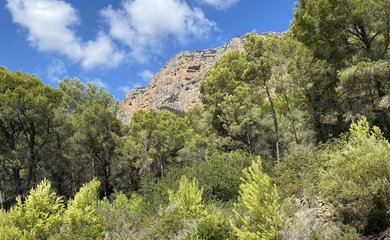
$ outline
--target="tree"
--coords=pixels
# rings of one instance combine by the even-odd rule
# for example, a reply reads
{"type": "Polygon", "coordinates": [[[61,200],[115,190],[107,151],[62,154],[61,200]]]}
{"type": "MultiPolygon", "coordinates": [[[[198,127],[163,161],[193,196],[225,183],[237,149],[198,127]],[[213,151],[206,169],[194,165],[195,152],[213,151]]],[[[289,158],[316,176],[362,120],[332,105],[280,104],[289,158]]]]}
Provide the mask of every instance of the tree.
{"type": "Polygon", "coordinates": [[[295,36],[301,41],[314,50],[315,56],[335,62],[344,59],[348,59],[355,55],[359,58],[367,58],[375,60],[386,58],[388,57],[390,41],[390,2],[387,0],[338,0],[334,1],[328,0],[300,0],[294,13],[294,18],[292,26],[292,30],[295,36]]]}
{"type": "Polygon", "coordinates": [[[225,97],[224,101],[219,104],[222,113],[219,118],[227,132],[231,147],[234,149],[243,149],[252,154],[260,154],[263,156],[269,155],[269,150],[271,147],[269,143],[273,140],[271,136],[273,133],[270,122],[272,122],[268,113],[268,107],[266,102],[264,102],[263,97],[259,88],[247,86],[243,87],[239,86],[233,91],[231,95],[225,97]]]}
{"type": "Polygon", "coordinates": [[[118,156],[117,150],[120,140],[122,123],[117,117],[118,103],[110,93],[92,83],[83,84],[77,79],[65,79],[59,83],[60,87],[64,93],[64,98],[66,101],[68,111],[72,116],[72,123],[75,130],[71,140],[76,144],[73,147],[74,159],[78,159],[83,162],[81,171],[86,168],[91,170],[84,177],[81,181],[87,181],[95,177],[101,181],[103,194],[107,196],[114,190],[110,183],[111,179],[112,163],[118,156]]]}
{"type": "Polygon", "coordinates": [[[339,72],[340,84],[338,91],[343,106],[346,110],[346,113],[352,117],[362,115],[366,116],[370,121],[382,128],[386,136],[389,136],[390,132],[390,83],[389,79],[390,73],[390,65],[388,61],[381,60],[379,61],[369,61],[361,62],[339,72]]]}
{"type": "Polygon", "coordinates": [[[289,143],[294,142],[298,144],[305,143],[309,143],[313,142],[314,133],[313,124],[310,117],[311,112],[309,107],[307,95],[312,91],[307,91],[310,85],[311,80],[304,77],[305,72],[299,72],[296,77],[294,73],[295,67],[310,69],[310,63],[311,59],[307,49],[293,37],[290,31],[282,34],[267,34],[263,39],[264,56],[267,58],[271,69],[270,78],[267,83],[268,87],[272,90],[274,106],[277,114],[277,119],[279,131],[281,149],[285,148],[289,143]],[[296,64],[295,59],[301,57],[304,61],[296,64]]]}
{"type": "MultiPolygon", "coordinates": [[[[311,96],[312,101],[318,104],[313,104],[316,123],[321,129],[321,134],[329,132],[326,128],[330,128],[334,136],[338,136],[342,132],[346,131],[351,119],[358,119],[363,111],[369,120],[383,129],[387,137],[388,133],[389,119],[387,107],[377,107],[378,100],[387,105],[386,76],[388,69],[385,65],[389,58],[390,32],[390,2],[386,0],[322,0],[318,1],[312,0],[301,0],[298,4],[293,17],[292,32],[295,38],[309,48],[317,62],[316,69],[324,69],[320,72],[327,74],[315,74],[321,78],[313,77],[315,84],[311,96]],[[331,125],[325,126],[322,122],[328,123],[332,117],[331,125]]],[[[328,136],[324,137],[321,141],[326,141],[328,136]]]]}
{"type": "Polygon", "coordinates": [[[336,205],[344,221],[349,223],[354,222],[358,231],[366,234],[377,233],[385,229],[389,226],[389,217],[388,212],[390,208],[390,144],[383,136],[379,128],[375,127],[370,128],[369,124],[365,118],[351,125],[349,135],[328,144],[325,154],[328,160],[325,167],[326,171],[321,175],[320,188],[321,194],[336,205]]]}
{"type": "Polygon", "coordinates": [[[256,239],[275,240],[278,238],[281,219],[279,211],[279,206],[277,192],[268,175],[263,173],[260,160],[254,161],[251,166],[243,171],[243,175],[241,179],[240,191],[240,195],[233,211],[235,219],[231,223],[235,235],[240,239],[256,239]]]}
{"type": "Polygon", "coordinates": [[[212,117],[212,125],[222,136],[226,135],[226,131],[223,127],[223,123],[219,119],[219,115],[222,115],[219,105],[224,99],[227,96],[233,92],[238,86],[242,85],[242,75],[246,67],[246,63],[244,55],[238,51],[231,51],[224,54],[217,62],[214,67],[209,70],[206,75],[205,80],[201,83],[200,87],[201,97],[206,109],[211,113],[212,117]]]}
{"type": "Polygon", "coordinates": [[[218,137],[217,133],[213,128],[211,124],[212,118],[211,114],[202,107],[198,106],[190,109],[186,114],[183,119],[188,128],[188,138],[185,143],[184,147],[178,151],[178,156],[177,158],[178,162],[194,163],[200,161],[205,160],[217,150],[218,144],[218,137]]]}
{"type": "Polygon", "coordinates": [[[101,220],[97,212],[98,204],[98,197],[100,182],[95,179],[85,184],[84,184],[74,198],[68,202],[68,206],[64,214],[64,224],[66,228],[65,235],[66,239],[80,239],[78,238],[87,239],[103,239],[103,229],[101,220]]]}
{"type": "Polygon", "coordinates": [[[47,239],[58,234],[62,225],[62,216],[64,209],[63,199],[51,190],[51,183],[44,179],[36,188],[32,189],[24,202],[23,203],[20,197],[17,200],[17,205],[12,208],[4,217],[8,218],[8,223],[2,229],[0,226],[0,236],[5,235],[9,239],[15,239],[18,235],[22,239],[47,239]],[[13,230],[5,230],[8,227],[13,230]]]}
{"type": "Polygon", "coordinates": [[[278,163],[280,159],[280,145],[279,147],[280,140],[279,123],[274,102],[274,96],[272,96],[272,90],[270,87],[269,83],[271,79],[271,69],[270,60],[264,53],[264,48],[263,37],[253,32],[246,35],[246,39],[244,43],[246,51],[246,57],[249,62],[246,70],[243,77],[247,79],[247,81],[253,81],[259,85],[263,88],[266,94],[267,99],[270,105],[270,109],[272,113],[272,116],[275,134],[275,139],[276,157],[278,163]]]}
{"type": "Polygon", "coordinates": [[[133,160],[135,165],[140,171],[142,173],[150,173],[154,176],[163,178],[165,170],[168,163],[174,162],[180,150],[184,147],[185,143],[188,138],[189,130],[188,126],[183,119],[176,116],[172,113],[164,110],[160,111],[153,110],[149,111],[145,111],[141,110],[133,115],[130,125],[129,133],[126,144],[127,152],[129,154],[129,158],[133,160]]]}
{"type": "Polygon", "coordinates": [[[266,83],[269,79],[269,69],[267,63],[264,58],[258,59],[263,53],[263,43],[254,33],[248,35],[245,40],[246,44],[247,52],[243,53],[236,51],[227,52],[221,57],[213,68],[207,73],[206,77],[201,86],[202,99],[206,109],[212,114],[212,125],[224,139],[226,144],[225,148],[231,150],[242,149],[254,154],[261,154],[264,158],[269,157],[269,148],[275,150],[275,157],[278,158],[278,152],[279,144],[270,144],[271,141],[279,143],[278,133],[272,136],[272,130],[270,126],[274,126],[273,133],[278,132],[278,127],[274,105],[271,95],[271,90],[266,83]],[[268,104],[264,102],[264,94],[266,97],[268,104]],[[262,136],[268,136],[265,140],[262,136]]]}
{"type": "Polygon", "coordinates": [[[0,149],[3,159],[2,166],[7,174],[3,178],[11,179],[14,186],[13,196],[20,194],[25,194],[29,188],[34,187],[39,181],[45,177],[43,173],[47,165],[47,162],[51,161],[51,157],[44,154],[43,150],[50,140],[50,136],[55,124],[54,119],[55,112],[62,104],[62,96],[61,92],[43,84],[41,80],[32,75],[21,72],[11,72],[5,68],[0,67],[0,99],[1,103],[0,110],[0,129],[2,145],[0,149]]]}

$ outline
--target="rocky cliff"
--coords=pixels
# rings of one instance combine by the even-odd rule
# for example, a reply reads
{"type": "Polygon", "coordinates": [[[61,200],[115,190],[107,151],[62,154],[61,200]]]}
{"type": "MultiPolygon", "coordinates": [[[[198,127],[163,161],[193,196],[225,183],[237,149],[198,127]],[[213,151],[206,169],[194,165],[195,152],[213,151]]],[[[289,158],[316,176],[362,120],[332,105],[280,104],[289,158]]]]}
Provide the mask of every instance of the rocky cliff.
{"type": "Polygon", "coordinates": [[[124,122],[129,122],[132,114],[141,109],[167,109],[177,113],[181,113],[185,112],[192,107],[201,104],[199,93],[199,84],[204,78],[206,73],[216,62],[224,52],[234,49],[243,50],[243,38],[235,38],[223,46],[216,48],[204,50],[190,51],[185,51],[178,54],[168,61],[165,65],[152,79],[148,86],[130,90],[121,105],[121,117],[124,122]]]}

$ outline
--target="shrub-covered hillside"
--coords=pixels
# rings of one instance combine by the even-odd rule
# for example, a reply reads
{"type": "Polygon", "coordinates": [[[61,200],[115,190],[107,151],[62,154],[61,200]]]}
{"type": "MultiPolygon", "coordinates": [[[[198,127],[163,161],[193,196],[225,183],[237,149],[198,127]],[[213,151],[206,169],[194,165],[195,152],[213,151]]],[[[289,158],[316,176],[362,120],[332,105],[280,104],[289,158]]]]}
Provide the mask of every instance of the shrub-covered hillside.
{"type": "Polygon", "coordinates": [[[224,54],[201,83],[200,92],[203,105],[192,109],[183,116],[166,110],[138,111],[125,125],[118,117],[118,101],[107,91],[91,83],[84,84],[79,79],[63,79],[56,89],[43,84],[37,77],[23,72],[12,72],[4,67],[0,68],[0,239],[240,239],[244,240],[309,239],[373,239],[378,236],[389,237],[390,221],[390,25],[390,2],[386,0],[300,0],[297,4],[290,30],[281,34],[248,33],[244,40],[245,51],[230,51],[224,54]]]}

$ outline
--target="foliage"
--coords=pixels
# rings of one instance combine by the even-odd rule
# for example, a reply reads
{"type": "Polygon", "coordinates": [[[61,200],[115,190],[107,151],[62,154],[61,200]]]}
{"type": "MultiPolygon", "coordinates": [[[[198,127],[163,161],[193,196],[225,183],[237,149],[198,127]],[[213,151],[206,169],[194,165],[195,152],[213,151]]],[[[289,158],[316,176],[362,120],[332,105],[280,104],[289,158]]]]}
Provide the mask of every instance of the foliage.
{"type": "Polygon", "coordinates": [[[143,198],[136,194],[132,194],[129,199],[124,193],[120,192],[115,194],[114,200],[111,203],[107,198],[100,202],[98,210],[98,213],[101,219],[103,219],[102,224],[104,228],[105,233],[109,236],[110,239],[140,239],[142,234],[141,228],[143,228],[142,224],[143,214],[143,198]]]}
{"type": "Polygon", "coordinates": [[[55,128],[54,116],[56,109],[62,106],[62,95],[60,91],[43,84],[41,80],[32,75],[21,72],[12,72],[3,67],[0,67],[0,144],[0,155],[2,155],[2,164],[3,180],[8,184],[13,184],[15,188],[5,191],[9,189],[3,189],[3,194],[14,196],[26,193],[42,179],[40,173],[41,168],[45,166],[45,162],[50,160],[44,153],[45,147],[49,141],[50,133],[55,128]]]}
{"type": "Polygon", "coordinates": [[[348,58],[355,54],[362,58],[378,59],[388,55],[390,20],[389,10],[390,4],[387,0],[338,0],[334,1],[326,0],[300,0],[294,13],[294,20],[292,26],[292,30],[298,39],[314,49],[318,56],[330,59],[348,58]]]}
{"type": "Polygon", "coordinates": [[[278,238],[308,239],[356,239],[356,231],[364,235],[380,232],[390,226],[390,143],[390,87],[389,82],[390,0],[299,0],[296,6],[291,30],[280,34],[266,34],[248,33],[243,39],[243,49],[226,52],[207,73],[200,86],[202,104],[179,116],[164,110],[142,110],[132,115],[130,123],[121,124],[119,102],[108,92],[92,83],[84,83],[77,78],[60,80],[58,90],[46,85],[34,75],[0,68],[0,239],[274,239],[278,238]],[[309,214],[311,218],[298,223],[280,207],[278,193],[285,199],[323,200],[339,214],[321,229],[309,223],[322,221],[311,206],[307,210],[297,208],[296,216],[304,218],[309,214]],[[292,224],[281,229],[282,222],[292,224]],[[265,160],[261,163],[258,156],[265,160]]]}
{"type": "Polygon", "coordinates": [[[349,136],[333,143],[329,151],[325,151],[328,159],[326,166],[326,171],[321,177],[320,188],[322,195],[326,197],[338,207],[345,221],[354,223],[357,229],[366,233],[378,232],[386,228],[389,224],[389,218],[388,213],[390,205],[389,197],[390,183],[390,145],[386,139],[382,136],[380,129],[376,127],[370,128],[369,124],[365,118],[351,125],[350,129],[349,136]]]}
{"type": "Polygon", "coordinates": [[[167,192],[169,188],[175,190],[178,188],[181,177],[184,175],[190,178],[196,178],[203,189],[203,197],[206,202],[210,202],[219,201],[223,203],[233,202],[237,198],[239,190],[240,178],[243,169],[249,166],[256,157],[252,156],[241,151],[238,151],[229,153],[217,152],[205,160],[198,162],[188,166],[178,166],[169,168],[165,177],[155,183],[150,177],[145,177],[142,182],[140,192],[143,193],[150,205],[150,208],[157,208],[162,204],[168,204],[168,197],[167,192]]]}
{"type": "Polygon", "coordinates": [[[102,182],[102,192],[107,197],[113,190],[110,183],[112,162],[119,157],[116,149],[118,148],[121,132],[121,122],[117,117],[117,103],[113,96],[102,88],[98,88],[95,84],[91,83],[83,84],[77,79],[65,79],[59,83],[60,87],[64,93],[64,98],[67,102],[68,111],[72,113],[72,118],[71,120],[75,130],[71,140],[75,143],[72,147],[73,152],[83,164],[85,166],[91,167],[91,171],[85,177],[82,181],[87,181],[96,176],[102,182]]]}
{"type": "Polygon", "coordinates": [[[180,179],[179,188],[177,192],[169,191],[169,202],[174,205],[178,210],[180,214],[191,216],[192,215],[196,215],[200,213],[204,207],[202,203],[202,196],[203,188],[199,189],[198,183],[194,178],[191,182],[184,176],[180,179]]]}
{"type": "Polygon", "coordinates": [[[293,144],[290,147],[287,155],[274,167],[275,182],[283,196],[288,197],[288,196],[307,197],[307,193],[313,194],[317,193],[318,175],[322,168],[319,157],[317,155],[315,148],[308,146],[297,145],[293,144]]]}
{"type": "Polygon", "coordinates": [[[244,43],[247,51],[243,53],[236,51],[227,52],[220,58],[212,69],[208,72],[204,81],[201,85],[200,89],[205,107],[212,115],[212,124],[221,136],[225,137],[225,148],[232,150],[242,149],[252,154],[261,154],[265,159],[271,155],[270,151],[276,148],[277,156],[278,154],[278,131],[276,115],[273,101],[270,95],[270,90],[267,83],[270,78],[270,69],[267,58],[263,56],[263,38],[255,33],[251,33],[246,36],[244,43]]]}
{"type": "Polygon", "coordinates": [[[127,140],[127,145],[130,151],[128,152],[136,167],[141,172],[153,173],[155,175],[162,178],[164,175],[166,165],[170,162],[174,162],[179,150],[183,148],[188,134],[188,128],[183,119],[177,117],[172,113],[168,111],[145,111],[141,110],[133,115],[127,140]]]}
{"type": "Polygon", "coordinates": [[[51,183],[44,179],[38,186],[30,191],[29,195],[23,203],[20,197],[17,200],[17,205],[12,208],[9,213],[1,213],[4,215],[5,219],[1,221],[0,235],[4,235],[4,239],[17,239],[18,236],[21,239],[47,239],[59,232],[62,225],[62,217],[64,206],[62,198],[51,190],[51,183]]]}
{"type": "Polygon", "coordinates": [[[169,202],[168,206],[160,211],[160,219],[158,220],[157,227],[155,230],[155,236],[160,239],[170,239],[174,238],[183,239],[225,239],[230,237],[230,227],[224,219],[222,212],[215,207],[207,206],[203,203],[202,196],[202,188],[199,188],[198,183],[196,179],[189,181],[187,177],[183,176],[180,181],[179,188],[176,192],[169,190],[169,202]]]}
{"type": "Polygon", "coordinates": [[[277,191],[275,187],[271,182],[270,178],[267,174],[263,173],[260,160],[254,161],[251,166],[243,171],[242,182],[240,186],[240,195],[237,203],[233,211],[235,218],[231,223],[235,234],[239,239],[277,239],[279,234],[279,230],[281,219],[278,200],[277,191]]]}
{"type": "Polygon", "coordinates": [[[64,214],[64,219],[66,230],[65,234],[67,239],[76,239],[80,238],[87,239],[103,239],[103,233],[102,220],[99,216],[97,212],[98,206],[98,193],[100,185],[100,182],[95,179],[83,185],[83,186],[75,196],[74,199],[70,200],[67,208],[64,214]]]}
{"type": "Polygon", "coordinates": [[[373,122],[382,128],[386,135],[390,134],[389,129],[390,117],[389,113],[390,105],[390,85],[388,79],[390,72],[390,63],[386,60],[382,60],[378,61],[364,61],[343,70],[339,72],[340,84],[337,90],[343,102],[343,106],[350,117],[359,116],[365,116],[373,122]]]}

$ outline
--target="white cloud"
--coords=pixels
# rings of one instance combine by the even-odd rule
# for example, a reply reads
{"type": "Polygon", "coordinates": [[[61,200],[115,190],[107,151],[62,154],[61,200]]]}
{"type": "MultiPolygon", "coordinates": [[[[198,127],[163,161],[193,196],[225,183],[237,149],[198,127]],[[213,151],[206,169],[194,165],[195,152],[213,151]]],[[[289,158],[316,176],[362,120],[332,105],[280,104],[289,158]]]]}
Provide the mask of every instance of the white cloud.
{"type": "Polygon", "coordinates": [[[124,55],[121,53],[115,50],[115,47],[112,42],[109,36],[102,33],[100,33],[97,38],[97,39],[93,41],[89,41],[84,45],[82,61],[82,65],[86,68],[89,68],[100,65],[112,67],[116,66],[123,61],[124,55]]]}
{"type": "Polygon", "coordinates": [[[64,77],[64,75],[66,72],[66,67],[63,61],[59,59],[53,59],[49,64],[47,68],[47,76],[50,81],[55,82],[56,82],[64,77]]]}
{"type": "Polygon", "coordinates": [[[216,8],[220,10],[225,10],[231,7],[239,1],[240,0],[199,0],[201,3],[209,5],[216,8]]]}
{"type": "Polygon", "coordinates": [[[139,71],[138,75],[142,80],[142,81],[146,82],[144,81],[149,81],[153,78],[154,74],[152,71],[148,70],[144,70],[140,72],[139,71]]]}
{"type": "Polygon", "coordinates": [[[185,1],[181,0],[125,0],[119,9],[114,9],[110,6],[102,10],[101,14],[108,23],[110,36],[126,44],[131,50],[131,55],[137,60],[141,62],[146,61],[149,54],[159,52],[168,39],[172,37],[181,43],[185,43],[190,38],[196,37],[201,38],[205,37],[210,31],[216,27],[214,22],[206,18],[201,9],[188,6],[185,1]]]}
{"type": "Polygon", "coordinates": [[[120,86],[116,89],[125,95],[127,95],[127,94],[132,88],[131,86],[128,85],[124,86],[120,86]]]}
{"type": "Polygon", "coordinates": [[[39,50],[45,52],[55,52],[65,56],[74,61],[80,62],[85,69],[102,65],[111,67],[119,64],[122,60],[124,56],[115,47],[110,38],[103,33],[99,33],[96,40],[92,40],[84,43],[76,34],[74,27],[79,24],[79,18],[76,10],[70,4],[60,0],[7,0],[6,8],[10,11],[14,22],[27,29],[28,33],[28,41],[39,50]]]}
{"type": "Polygon", "coordinates": [[[98,87],[101,87],[105,89],[105,90],[109,90],[109,86],[105,83],[99,78],[97,78],[95,79],[90,80],[87,82],[91,82],[95,83],[98,87]]]}
{"type": "Polygon", "coordinates": [[[136,88],[146,86],[149,81],[153,78],[154,74],[153,72],[147,69],[142,71],[137,74],[140,79],[130,82],[129,81],[127,85],[124,85],[120,86],[116,89],[126,95],[130,90],[136,88]]]}

